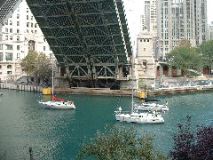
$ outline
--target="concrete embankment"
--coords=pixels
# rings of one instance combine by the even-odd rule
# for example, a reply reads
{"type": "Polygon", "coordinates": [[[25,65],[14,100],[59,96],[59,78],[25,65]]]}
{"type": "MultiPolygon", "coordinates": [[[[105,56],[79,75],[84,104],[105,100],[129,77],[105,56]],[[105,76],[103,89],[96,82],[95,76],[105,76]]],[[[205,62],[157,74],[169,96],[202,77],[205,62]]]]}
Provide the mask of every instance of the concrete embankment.
{"type": "MultiPolygon", "coordinates": [[[[108,88],[89,88],[81,87],[78,87],[74,88],[55,88],[54,91],[55,93],[66,94],[76,94],[93,95],[112,96],[130,96],[132,95],[132,91],[131,89],[111,90],[108,88]]],[[[171,95],[182,94],[201,93],[199,92],[213,91],[213,86],[207,86],[209,87],[203,86],[199,86],[197,87],[190,87],[170,88],[163,88],[155,90],[142,91],[138,90],[139,91],[134,91],[134,97],[142,98],[141,97],[141,95],[145,95],[149,97],[158,96],[171,95]]],[[[42,87],[30,85],[21,85],[4,83],[0,83],[0,89],[9,89],[22,91],[37,92],[42,92],[42,87]]]]}
{"type": "Polygon", "coordinates": [[[161,96],[170,95],[185,94],[201,93],[203,92],[212,91],[213,91],[213,86],[209,87],[204,87],[198,86],[200,87],[188,88],[183,87],[181,88],[173,88],[161,89],[150,91],[146,94],[149,96],[161,96]]]}
{"type": "Polygon", "coordinates": [[[125,90],[110,90],[110,88],[89,88],[80,87],[76,88],[55,88],[55,92],[57,93],[61,93],[63,94],[67,93],[72,94],[78,94],[93,95],[97,95],[114,96],[131,96],[132,92],[132,91],[127,89],[125,90]]]}

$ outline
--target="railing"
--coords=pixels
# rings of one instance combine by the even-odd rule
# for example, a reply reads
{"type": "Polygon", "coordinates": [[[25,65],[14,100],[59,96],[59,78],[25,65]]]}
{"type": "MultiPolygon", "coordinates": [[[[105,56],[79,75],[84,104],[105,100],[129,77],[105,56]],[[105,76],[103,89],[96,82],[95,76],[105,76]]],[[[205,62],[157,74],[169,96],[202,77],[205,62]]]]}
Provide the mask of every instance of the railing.
{"type": "Polygon", "coordinates": [[[25,85],[21,84],[7,83],[0,83],[0,89],[6,89],[17,90],[22,91],[37,92],[41,92],[42,87],[33,85],[25,85]]]}
{"type": "Polygon", "coordinates": [[[188,80],[184,81],[180,81],[170,82],[164,82],[157,85],[159,86],[155,88],[159,90],[168,89],[195,89],[199,90],[204,89],[208,89],[213,88],[213,80],[188,80]]]}

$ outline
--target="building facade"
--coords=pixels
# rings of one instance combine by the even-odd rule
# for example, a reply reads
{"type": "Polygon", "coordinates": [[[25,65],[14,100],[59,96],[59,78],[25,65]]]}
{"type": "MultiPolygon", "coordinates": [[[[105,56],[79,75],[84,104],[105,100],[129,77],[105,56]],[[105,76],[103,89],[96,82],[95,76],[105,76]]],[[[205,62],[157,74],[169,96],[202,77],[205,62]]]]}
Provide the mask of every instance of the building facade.
{"type": "Polygon", "coordinates": [[[211,23],[208,27],[208,40],[213,40],[213,22],[211,22],[211,23]]]}
{"type": "Polygon", "coordinates": [[[6,81],[15,80],[24,74],[23,73],[23,72],[20,65],[21,60],[27,55],[29,50],[33,50],[39,52],[45,53],[48,57],[52,53],[49,46],[44,37],[39,27],[28,6],[25,0],[23,0],[15,9],[12,13],[7,20],[6,19],[0,30],[0,80],[2,81],[6,81]]]}
{"type": "Polygon", "coordinates": [[[152,84],[156,76],[156,71],[154,55],[154,47],[153,45],[155,40],[150,32],[146,31],[148,32],[143,31],[145,32],[140,33],[137,38],[137,52],[135,61],[135,65],[137,72],[137,77],[140,81],[141,80],[143,79],[144,83],[145,84],[149,86],[152,84]]]}
{"type": "Polygon", "coordinates": [[[179,44],[181,40],[189,40],[192,46],[197,46],[201,44],[202,42],[207,40],[207,1],[205,0],[158,0],[158,6],[157,4],[158,10],[158,46],[158,57],[165,57],[165,55],[175,48],[179,44]]]}
{"type": "Polygon", "coordinates": [[[144,24],[146,29],[147,30],[155,37],[157,34],[157,0],[145,0],[144,3],[144,22],[145,20],[144,24]]]}

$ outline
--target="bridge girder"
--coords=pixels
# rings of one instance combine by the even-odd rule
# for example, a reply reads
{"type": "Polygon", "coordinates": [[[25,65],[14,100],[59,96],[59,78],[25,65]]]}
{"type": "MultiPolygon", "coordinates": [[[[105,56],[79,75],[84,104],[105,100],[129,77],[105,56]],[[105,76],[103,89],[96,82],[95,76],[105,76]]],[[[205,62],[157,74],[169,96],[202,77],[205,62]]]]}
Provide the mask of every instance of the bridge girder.
{"type": "Polygon", "coordinates": [[[127,24],[124,12],[123,3],[121,0],[35,0],[27,0],[27,2],[53,52],[60,66],[68,68],[70,78],[102,79],[106,78],[117,79],[119,75],[126,76],[126,73],[120,73],[125,65],[130,63],[129,58],[132,54],[130,41],[127,24]]]}

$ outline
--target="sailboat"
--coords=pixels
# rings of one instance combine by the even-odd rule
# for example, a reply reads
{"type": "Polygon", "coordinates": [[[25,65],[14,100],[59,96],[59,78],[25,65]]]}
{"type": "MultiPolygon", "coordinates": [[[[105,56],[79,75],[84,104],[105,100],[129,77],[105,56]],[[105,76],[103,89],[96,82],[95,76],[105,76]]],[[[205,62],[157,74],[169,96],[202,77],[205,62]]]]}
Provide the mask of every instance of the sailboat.
{"type": "Polygon", "coordinates": [[[115,118],[116,120],[121,122],[136,123],[142,124],[145,123],[155,124],[164,123],[164,119],[160,113],[154,111],[152,112],[138,112],[134,111],[133,93],[133,87],[132,90],[132,97],[131,106],[131,110],[130,112],[122,111],[122,107],[119,107],[119,109],[115,111],[115,118]]]}
{"type": "Polygon", "coordinates": [[[53,72],[53,67],[52,70],[52,91],[51,100],[49,101],[39,101],[39,103],[45,105],[49,108],[56,109],[75,109],[76,107],[73,101],[66,101],[62,98],[59,98],[54,95],[54,86],[53,81],[54,83],[53,72]]]}

